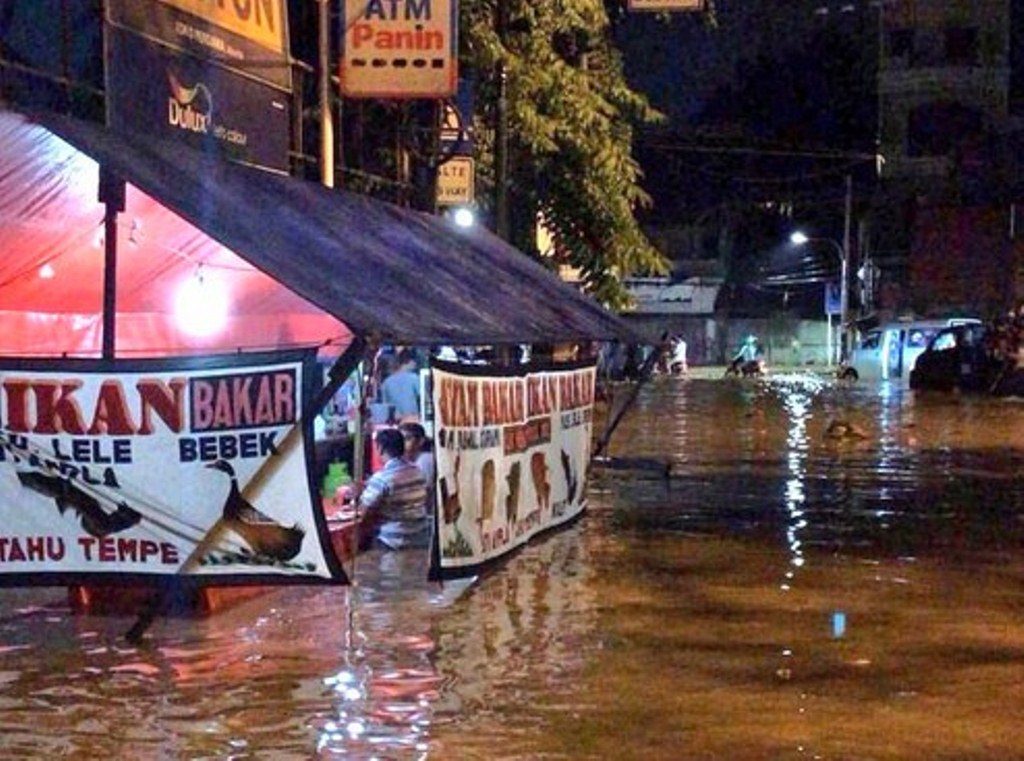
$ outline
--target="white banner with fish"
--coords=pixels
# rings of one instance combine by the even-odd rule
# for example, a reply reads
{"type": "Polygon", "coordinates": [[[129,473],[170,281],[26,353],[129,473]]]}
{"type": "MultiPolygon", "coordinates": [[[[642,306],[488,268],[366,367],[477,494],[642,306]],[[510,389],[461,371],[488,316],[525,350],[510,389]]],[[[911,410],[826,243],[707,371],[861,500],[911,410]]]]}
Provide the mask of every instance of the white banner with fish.
{"type": "Polygon", "coordinates": [[[344,576],[331,549],[322,509],[315,501],[308,464],[312,457],[311,431],[302,407],[315,397],[322,379],[312,349],[284,352],[103,362],[98,360],[0,360],[0,585],[63,583],[104,578],[117,583],[146,583],[163,576],[188,574],[198,583],[234,584],[344,581],[344,576]]]}
{"type": "Polygon", "coordinates": [[[585,508],[585,484],[590,452],[596,368],[592,362],[544,366],[526,364],[508,368],[437,361],[432,370],[435,457],[437,469],[436,542],[432,575],[440,578],[474,573],[480,565],[519,547],[539,532],[559,525],[578,515],[585,508]]]}

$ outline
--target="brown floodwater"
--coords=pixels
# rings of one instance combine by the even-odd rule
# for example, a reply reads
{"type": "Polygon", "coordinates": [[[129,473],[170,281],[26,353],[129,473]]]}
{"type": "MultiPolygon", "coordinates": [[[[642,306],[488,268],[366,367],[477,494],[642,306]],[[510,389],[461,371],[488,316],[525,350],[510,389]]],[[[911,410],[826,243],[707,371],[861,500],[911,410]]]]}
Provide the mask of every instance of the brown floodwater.
{"type": "Polygon", "coordinates": [[[321,758],[558,759],[1024,759],[1024,402],[918,395],[881,385],[839,385],[808,375],[786,375],[764,381],[660,379],[644,390],[612,442],[611,453],[669,464],[599,472],[591,481],[589,513],[573,526],[535,542],[471,586],[428,584],[416,555],[368,553],[358,559],[356,588],[275,590],[208,619],[158,619],[138,648],[122,639],[133,618],[71,615],[61,589],[0,591],[0,758],[321,758]]]}

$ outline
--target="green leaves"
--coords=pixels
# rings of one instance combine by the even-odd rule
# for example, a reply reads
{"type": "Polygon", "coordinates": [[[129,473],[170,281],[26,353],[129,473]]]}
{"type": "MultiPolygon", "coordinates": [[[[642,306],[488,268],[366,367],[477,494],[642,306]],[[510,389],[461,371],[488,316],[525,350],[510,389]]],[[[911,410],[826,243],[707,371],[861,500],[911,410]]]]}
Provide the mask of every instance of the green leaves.
{"type": "MultiPolygon", "coordinates": [[[[480,162],[491,163],[498,70],[504,65],[507,78],[512,207],[520,218],[512,224],[521,237],[514,242],[531,250],[536,247],[526,234],[541,217],[552,236],[555,263],[578,268],[585,288],[610,306],[623,306],[627,300],[621,276],[664,272],[668,264],[640,230],[633,212],[651,201],[640,185],[641,169],[632,156],[633,125],[661,119],[642,95],[632,91],[624,79],[620,56],[612,43],[603,0],[463,0],[460,11],[463,42],[463,64],[478,74],[477,134],[480,138],[480,162]],[[498,29],[498,2],[504,2],[504,29],[498,29]]],[[[490,198],[494,188],[477,187],[480,199],[490,198]]],[[[481,185],[494,177],[485,167],[480,174],[481,185]]]]}

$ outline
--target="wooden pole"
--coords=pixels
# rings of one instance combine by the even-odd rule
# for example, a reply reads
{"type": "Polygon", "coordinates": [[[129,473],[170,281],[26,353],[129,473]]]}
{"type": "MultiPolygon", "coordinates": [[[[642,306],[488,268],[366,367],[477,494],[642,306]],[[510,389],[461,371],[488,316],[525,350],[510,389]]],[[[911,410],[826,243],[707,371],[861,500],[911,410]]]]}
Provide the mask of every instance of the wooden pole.
{"type": "Polygon", "coordinates": [[[662,356],[666,350],[668,341],[668,333],[664,332],[657,346],[640,369],[638,379],[619,408],[610,418],[603,433],[596,444],[591,456],[592,460],[602,455],[608,445],[613,434],[629,409],[635,401],[641,389],[650,379],[662,356]]]}

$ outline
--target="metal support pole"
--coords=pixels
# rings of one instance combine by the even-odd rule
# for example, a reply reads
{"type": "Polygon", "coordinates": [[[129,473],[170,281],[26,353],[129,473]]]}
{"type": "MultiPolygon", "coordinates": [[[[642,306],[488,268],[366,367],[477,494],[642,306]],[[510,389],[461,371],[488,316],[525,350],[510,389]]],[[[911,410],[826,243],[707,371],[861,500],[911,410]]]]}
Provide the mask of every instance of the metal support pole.
{"type": "Polygon", "coordinates": [[[830,368],[833,364],[833,358],[834,354],[833,349],[833,335],[832,316],[831,312],[826,311],[827,328],[826,333],[826,341],[827,363],[830,368]]]}
{"type": "Polygon", "coordinates": [[[102,343],[102,358],[107,359],[114,359],[116,351],[116,304],[117,216],[118,212],[112,204],[107,203],[105,207],[104,222],[104,253],[102,343]]]}
{"type": "Polygon", "coordinates": [[[99,178],[98,200],[105,204],[104,219],[104,253],[102,335],[102,358],[114,360],[116,352],[116,302],[117,242],[117,214],[125,210],[125,182],[105,167],[101,166],[99,178]]]}
{"type": "Polygon", "coordinates": [[[334,149],[334,127],[332,113],[330,57],[330,36],[329,32],[330,14],[330,0],[318,0],[318,81],[321,135],[321,153],[320,157],[321,183],[327,187],[334,187],[335,182],[334,171],[335,162],[334,149]]]}

